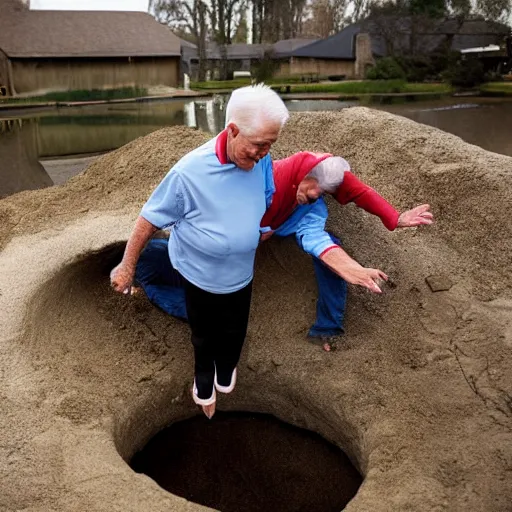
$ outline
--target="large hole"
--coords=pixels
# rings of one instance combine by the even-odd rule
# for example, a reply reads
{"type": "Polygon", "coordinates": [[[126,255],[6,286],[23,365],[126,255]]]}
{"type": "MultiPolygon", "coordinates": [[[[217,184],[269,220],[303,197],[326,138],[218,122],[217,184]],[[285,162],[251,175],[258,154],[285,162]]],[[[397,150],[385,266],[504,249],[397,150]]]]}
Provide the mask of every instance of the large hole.
{"type": "Polygon", "coordinates": [[[131,465],[135,471],[146,474],[167,491],[191,501],[217,509],[223,512],[250,512],[276,510],[283,512],[294,511],[337,512],[344,508],[357,491],[362,481],[360,475],[343,452],[315,433],[286,424],[269,415],[249,413],[217,412],[211,421],[201,416],[175,423],[160,432],[148,442],[146,446],[132,458],[131,465]]]}

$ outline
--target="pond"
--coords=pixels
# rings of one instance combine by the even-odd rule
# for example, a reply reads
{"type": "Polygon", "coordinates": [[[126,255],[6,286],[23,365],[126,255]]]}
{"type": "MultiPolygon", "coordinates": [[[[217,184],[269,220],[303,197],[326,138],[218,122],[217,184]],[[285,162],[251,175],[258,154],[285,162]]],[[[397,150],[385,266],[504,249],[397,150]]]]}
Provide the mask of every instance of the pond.
{"type": "MultiPolygon", "coordinates": [[[[139,137],[168,125],[185,125],[216,133],[223,128],[226,96],[189,100],[179,99],[109,105],[94,105],[77,107],[16,110],[0,112],[0,170],[4,185],[0,189],[0,197],[25,189],[37,188],[54,183],[59,184],[78,172],[93,160],[92,156],[104,153],[117,148],[139,137]]],[[[371,105],[371,108],[382,109],[446,131],[459,136],[466,141],[488,150],[512,156],[512,100],[476,98],[447,98],[387,105],[371,105]]],[[[303,111],[338,110],[358,105],[356,101],[306,99],[302,100],[285,100],[291,112],[303,111]]]]}

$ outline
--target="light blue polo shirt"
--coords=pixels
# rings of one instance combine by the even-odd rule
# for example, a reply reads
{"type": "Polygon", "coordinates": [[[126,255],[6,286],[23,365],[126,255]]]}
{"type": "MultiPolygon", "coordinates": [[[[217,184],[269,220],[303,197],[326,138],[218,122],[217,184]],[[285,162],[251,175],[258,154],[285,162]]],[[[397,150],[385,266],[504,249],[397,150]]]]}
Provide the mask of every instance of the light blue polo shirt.
{"type": "Polygon", "coordinates": [[[329,234],[325,231],[325,227],[328,216],[328,209],[323,197],[311,204],[298,205],[287,220],[275,231],[275,235],[284,237],[294,234],[299,245],[305,252],[318,258],[326,249],[335,246],[329,234]]]}
{"type": "Polygon", "coordinates": [[[208,292],[222,294],[235,292],[246,286],[253,278],[255,253],[259,242],[261,218],[270,203],[274,188],[270,154],[260,160],[251,171],[244,171],[232,163],[221,163],[216,152],[217,140],[223,133],[183,157],[170,171],[154,191],[142,209],[141,216],[158,228],[173,226],[168,244],[170,259],[175,269],[194,285],[208,292]]]}

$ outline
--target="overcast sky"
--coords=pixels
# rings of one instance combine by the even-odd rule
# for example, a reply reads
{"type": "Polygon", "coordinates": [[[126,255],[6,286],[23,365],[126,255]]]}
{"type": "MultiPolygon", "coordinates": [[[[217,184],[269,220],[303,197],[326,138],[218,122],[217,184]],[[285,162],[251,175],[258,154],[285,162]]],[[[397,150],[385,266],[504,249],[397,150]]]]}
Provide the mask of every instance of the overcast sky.
{"type": "Polygon", "coordinates": [[[111,10],[134,11],[140,11],[147,12],[148,8],[148,0],[62,0],[31,0],[30,5],[32,9],[59,10],[111,10]]]}

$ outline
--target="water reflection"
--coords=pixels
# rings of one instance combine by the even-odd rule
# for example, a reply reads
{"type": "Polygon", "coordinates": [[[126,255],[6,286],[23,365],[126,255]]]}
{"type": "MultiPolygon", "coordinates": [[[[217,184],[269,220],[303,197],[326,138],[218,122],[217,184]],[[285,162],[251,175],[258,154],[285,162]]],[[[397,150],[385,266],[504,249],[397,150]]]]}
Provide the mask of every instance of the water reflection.
{"type": "Polygon", "coordinates": [[[0,174],[2,178],[0,186],[0,197],[27,189],[40,188],[53,185],[52,180],[39,161],[42,160],[100,154],[119,148],[135,139],[167,126],[174,125],[186,125],[214,133],[222,129],[224,122],[224,98],[215,98],[196,101],[176,100],[151,103],[135,103],[111,105],[97,105],[67,108],[53,108],[39,111],[11,112],[11,117],[0,120],[0,174]]]}
{"type": "Polygon", "coordinates": [[[38,126],[33,120],[24,121],[7,119],[9,120],[0,120],[0,198],[22,190],[42,188],[53,185],[52,180],[38,160],[37,136],[38,126]]]}
{"type": "Polygon", "coordinates": [[[432,126],[461,137],[464,141],[481,147],[489,151],[512,156],[512,100],[476,98],[471,100],[453,98],[437,101],[415,103],[407,105],[385,106],[384,110],[397,114],[427,125],[432,126]]]}
{"type": "MultiPolygon", "coordinates": [[[[33,110],[12,111],[10,117],[0,121],[0,173],[2,180],[0,187],[0,197],[20,190],[51,185],[51,180],[38,161],[43,160],[48,170],[47,160],[82,155],[100,154],[117,148],[137,138],[169,125],[184,125],[197,128],[214,134],[223,129],[227,96],[218,95],[210,98],[201,98],[193,101],[180,99],[110,105],[96,105],[67,108],[51,108],[37,112],[33,110]]],[[[488,150],[512,156],[512,101],[501,99],[461,99],[452,98],[395,105],[383,105],[373,106],[441,129],[459,136],[466,141],[480,146],[488,150]]],[[[286,101],[289,111],[341,110],[358,104],[354,102],[309,99],[286,101]]]]}

